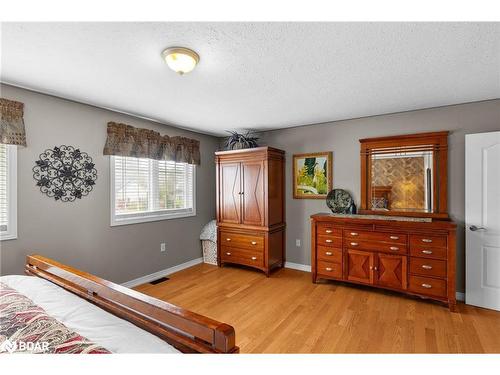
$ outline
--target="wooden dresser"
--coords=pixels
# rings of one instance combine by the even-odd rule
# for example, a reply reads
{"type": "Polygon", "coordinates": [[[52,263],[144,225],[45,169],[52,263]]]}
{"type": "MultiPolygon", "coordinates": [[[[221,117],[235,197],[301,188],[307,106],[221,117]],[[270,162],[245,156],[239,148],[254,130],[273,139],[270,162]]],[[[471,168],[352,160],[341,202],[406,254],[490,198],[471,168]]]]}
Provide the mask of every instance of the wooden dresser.
{"type": "Polygon", "coordinates": [[[268,277],[272,268],[283,267],[285,259],[285,236],[284,173],[284,151],[268,147],[259,147],[250,149],[216,152],[217,176],[217,215],[218,237],[218,264],[231,263],[253,267],[262,270],[268,277]]]}
{"type": "Polygon", "coordinates": [[[312,252],[311,256],[312,276],[314,284],[319,279],[339,280],[402,292],[424,298],[437,300],[447,304],[453,312],[456,305],[455,275],[456,261],[456,225],[450,221],[442,221],[422,222],[364,218],[348,215],[315,214],[311,216],[312,252]]]}

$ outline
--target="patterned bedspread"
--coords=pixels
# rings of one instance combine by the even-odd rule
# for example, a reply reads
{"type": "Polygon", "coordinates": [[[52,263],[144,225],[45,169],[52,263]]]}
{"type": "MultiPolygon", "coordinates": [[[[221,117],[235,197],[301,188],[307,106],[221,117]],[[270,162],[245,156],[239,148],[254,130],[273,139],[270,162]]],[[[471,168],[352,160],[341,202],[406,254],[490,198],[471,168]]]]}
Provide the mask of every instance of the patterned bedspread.
{"type": "Polygon", "coordinates": [[[75,354],[80,353],[97,354],[110,352],[104,348],[92,342],[73,331],[60,322],[50,316],[40,307],[34,304],[30,299],[4,284],[0,282],[0,353],[51,353],[55,354],[64,353],[75,354]]]}

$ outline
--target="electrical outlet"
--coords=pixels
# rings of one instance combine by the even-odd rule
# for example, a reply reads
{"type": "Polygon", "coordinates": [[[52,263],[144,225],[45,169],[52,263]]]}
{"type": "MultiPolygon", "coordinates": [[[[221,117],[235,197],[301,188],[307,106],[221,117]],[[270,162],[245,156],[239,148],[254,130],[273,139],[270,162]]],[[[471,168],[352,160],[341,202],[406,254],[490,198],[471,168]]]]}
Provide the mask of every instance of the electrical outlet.
{"type": "Polygon", "coordinates": [[[296,239],[296,247],[301,247],[301,240],[300,239],[296,239]]]}
{"type": "Polygon", "coordinates": [[[160,248],[160,252],[165,252],[166,250],[166,245],[165,243],[161,243],[160,248]]]}

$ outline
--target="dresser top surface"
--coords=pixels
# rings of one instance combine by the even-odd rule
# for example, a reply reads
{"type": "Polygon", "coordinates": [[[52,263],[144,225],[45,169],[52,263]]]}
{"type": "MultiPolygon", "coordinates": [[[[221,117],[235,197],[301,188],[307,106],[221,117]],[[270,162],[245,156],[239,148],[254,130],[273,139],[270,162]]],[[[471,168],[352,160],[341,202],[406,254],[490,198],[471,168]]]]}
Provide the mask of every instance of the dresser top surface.
{"type": "Polygon", "coordinates": [[[434,220],[430,218],[405,217],[395,216],[371,215],[348,214],[319,213],[311,215],[311,219],[315,221],[326,222],[335,222],[339,224],[379,224],[395,226],[418,226],[437,227],[453,229],[456,227],[456,224],[449,220],[434,220]]]}

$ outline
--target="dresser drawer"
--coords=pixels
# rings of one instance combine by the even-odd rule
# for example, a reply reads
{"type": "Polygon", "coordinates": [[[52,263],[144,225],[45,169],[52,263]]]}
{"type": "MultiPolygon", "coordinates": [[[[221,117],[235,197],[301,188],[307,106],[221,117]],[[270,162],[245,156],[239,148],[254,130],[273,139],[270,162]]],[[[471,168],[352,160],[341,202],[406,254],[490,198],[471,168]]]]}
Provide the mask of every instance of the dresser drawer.
{"type": "Polygon", "coordinates": [[[342,263],[342,250],[323,246],[317,246],[317,258],[325,261],[337,263],[342,263]]]}
{"type": "Polygon", "coordinates": [[[437,247],[441,247],[446,248],[447,246],[447,236],[443,235],[444,236],[424,235],[410,235],[410,246],[420,246],[437,247]]]}
{"type": "Polygon", "coordinates": [[[345,229],[344,232],[344,238],[352,240],[364,240],[379,241],[391,243],[407,245],[407,234],[384,232],[363,231],[353,230],[349,230],[345,229]]]}
{"type": "Polygon", "coordinates": [[[407,249],[406,245],[398,244],[393,244],[377,241],[366,241],[351,239],[347,239],[343,241],[346,248],[373,251],[378,251],[385,252],[393,254],[407,254],[407,249]]]}
{"type": "Polygon", "coordinates": [[[264,247],[264,235],[251,235],[220,231],[220,238],[221,246],[227,246],[239,248],[250,249],[258,250],[263,251],[264,247]]]}
{"type": "Polygon", "coordinates": [[[335,227],[331,224],[325,223],[318,223],[316,227],[317,233],[317,235],[325,235],[341,237],[342,235],[342,229],[340,228],[335,227]]]}
{"type": "Polygon", "coordinates": [[[419,257],[435,259],[447,259],[447,249],[445,248],[435,248],[427,246],[418,245],[414,245],[410,247],[410,255],[414,257],[419,257]]]}
{"type": "Polygon", "coordinates": [[[338,278],[342,278],[342,264],[340,263],[333,263],[320,260],[318,260],[317,263],[317,273],[322,276],[338,278]]]}
{"type": "Polygon", "coordinates": [[[326,246],[331,247],[342,248],[342,240],[340,237],[336,237],[324,235],[318,235],[316,239],[316,245],[319,246],[326,246]]]}
{"type": "Polygon", "coordinates": [[[418,275],[436,277],[445,278],[447,274],[447,262],[443,260],[411,257],[410,260],[410,273],[418,275]]]}
{"type": "Polygon", "coordinates": [[[264,266],[264,259],[262,251],[256,251],[246,250],[225,246],[221,246],[221,254],[220,254],[222,261],[226,262],[230,262],[249,265],[254,265],[262,267],[264,266]]]}
{"type": "Polygon", "coordinates": [[[411,275],[409,278],[409,289],[414,292],[427,295],[439,297],[447,297],[447,292],[446,281],[444,280],[425,277],[415,276],[411,275]]]}

